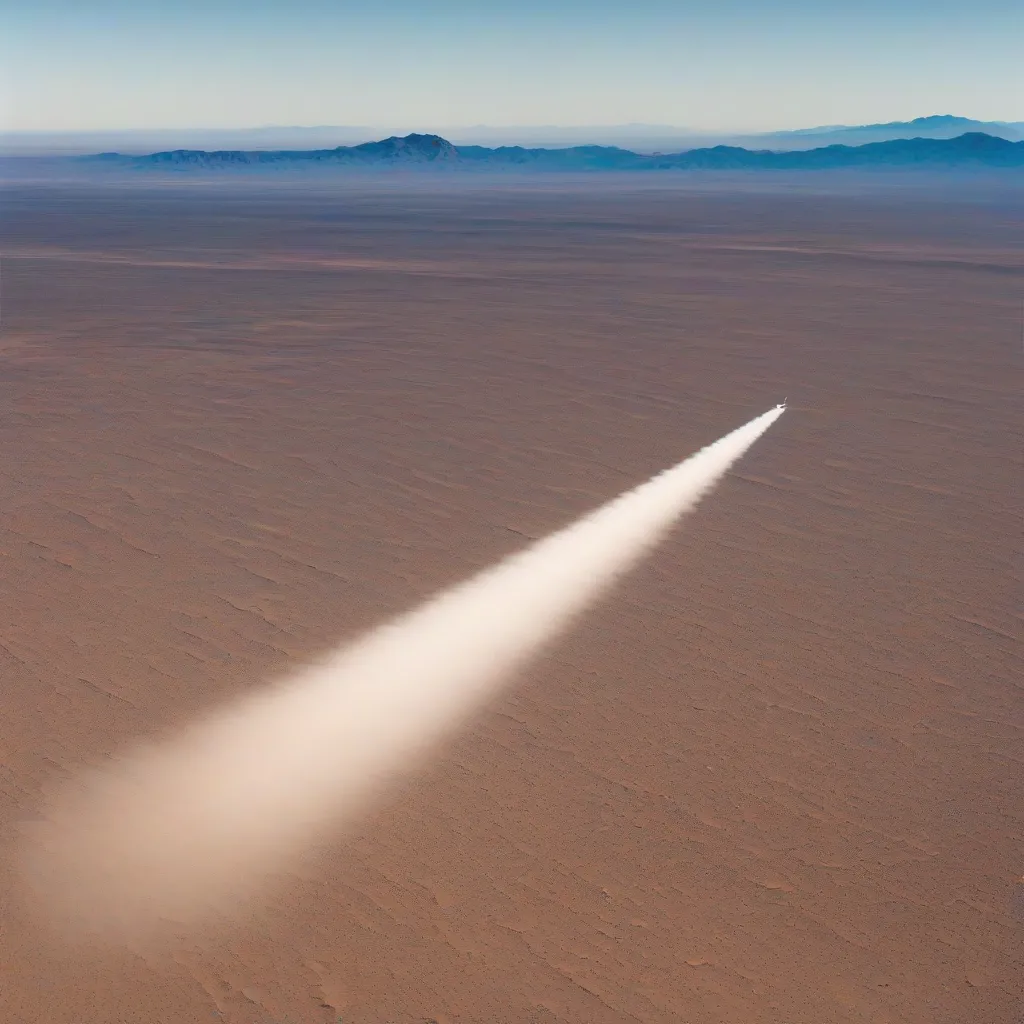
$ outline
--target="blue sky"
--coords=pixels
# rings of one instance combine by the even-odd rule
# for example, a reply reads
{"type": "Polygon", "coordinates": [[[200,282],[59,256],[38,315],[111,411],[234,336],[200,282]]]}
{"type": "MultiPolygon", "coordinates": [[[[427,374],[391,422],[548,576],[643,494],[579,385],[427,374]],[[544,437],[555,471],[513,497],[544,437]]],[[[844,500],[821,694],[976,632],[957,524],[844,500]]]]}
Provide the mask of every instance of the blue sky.
{"type": "Polygon", "coordinates": [[[41,130],[282,125],[370,125],[392,130],[464,125],[592,125],[643,122],[722,130],[756,130],[905,119],[931,113],[954,113],[986,119],[1024,120],[1024,3],[1019,0],[864,0],[844,4],[829,0],[635,0],[628,2],[561,0],[470,0],[346,2],[342,0],[0,0],[0,125],[8,129],[41,130]]]}

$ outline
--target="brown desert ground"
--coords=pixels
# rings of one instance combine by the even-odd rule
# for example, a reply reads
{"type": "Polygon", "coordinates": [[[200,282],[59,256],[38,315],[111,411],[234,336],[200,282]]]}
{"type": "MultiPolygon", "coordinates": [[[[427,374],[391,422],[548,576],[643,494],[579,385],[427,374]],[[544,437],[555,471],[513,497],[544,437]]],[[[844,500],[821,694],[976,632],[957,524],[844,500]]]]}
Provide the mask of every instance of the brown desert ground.
{"type": "Polygon", "coordinates": [[[219,934],[191,934],[163,949],[69,949],[38,925],[9,856],[0,865],[0,1021],[20,1024],[537,1022],[681,1024],[1015,1024],[1022,1012],[1021,639],[1013,572],[1021,525],[1019,378],[1024,288],[1024,189],[1010,182],[951,183],[817,177],[747,180],[603,176],[589,179],[428,179],[11,184],[5,190],[0,406],[2,720],[0,724],[0,838],[9,850],[55,780],[263,683],[547,533],[789,397],[789,409],[681,529],[463,733],[349,835],[315,850],[252,920],[219,934]]]}

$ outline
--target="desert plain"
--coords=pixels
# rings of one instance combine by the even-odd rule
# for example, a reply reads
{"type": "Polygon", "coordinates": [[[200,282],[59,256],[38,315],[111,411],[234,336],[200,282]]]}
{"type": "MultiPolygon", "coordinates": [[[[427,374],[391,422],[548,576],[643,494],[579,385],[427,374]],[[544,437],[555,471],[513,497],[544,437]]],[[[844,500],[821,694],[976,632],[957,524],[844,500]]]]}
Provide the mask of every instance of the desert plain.
{"type": "Polygon", "coordinates": [[[790,177],[617,176],[481,179],[422,175],[296,181],[229,178],[7,184],[3,201],[2,332],[0,339],[0,665],[0,840],[8,853],[56,780],[263,684],[571,520],[787,398],[790,408],[679,531],[474,722],[348,833],[317,848],[243,924],[155,949],[67,947],[38,921],[11,855],[0,861],[0,1019],[11,1024],[232,1023],[825,1024],[1016,1024],[1024,1013],[1019,582],[1014,575],[1021,525],[1020,361],[1024,355],[1024,187],[1010,178],[790,177]]]}

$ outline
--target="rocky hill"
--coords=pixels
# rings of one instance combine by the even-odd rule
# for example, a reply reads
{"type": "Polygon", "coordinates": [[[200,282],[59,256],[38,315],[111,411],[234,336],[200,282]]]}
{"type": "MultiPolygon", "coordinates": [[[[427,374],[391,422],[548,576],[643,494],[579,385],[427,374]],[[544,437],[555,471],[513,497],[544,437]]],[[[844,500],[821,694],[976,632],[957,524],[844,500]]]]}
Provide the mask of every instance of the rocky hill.
{"type": "Polygon", "coordinates": [[[139,166],[237,167],[279,164],[349,164],[353,165],[446,163],[458,160],[458,151],[451,143],[437,135],[411,134],[404,137],[394,136],[383,140],[364,143],[355,146],[318,150],[171,150],[140,157],[122,157],[118,154],[100,154],[103,160],[120,159],[129,160],[139,166]]]}

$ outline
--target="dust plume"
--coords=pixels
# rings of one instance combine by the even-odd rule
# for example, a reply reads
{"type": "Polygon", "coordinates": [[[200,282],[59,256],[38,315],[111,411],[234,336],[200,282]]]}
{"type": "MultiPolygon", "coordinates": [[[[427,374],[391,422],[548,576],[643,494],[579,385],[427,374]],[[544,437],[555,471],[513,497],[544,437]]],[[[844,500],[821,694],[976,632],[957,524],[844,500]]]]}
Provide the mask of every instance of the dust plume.
{"type": "Polygon", "coordinates": [[[409,770],[436,744],[487,703],[514,673],[661,539],[680,515],[691,509],[781,414],[781,406],[759,417],[682,462],[559,531],[275,685],[209,715],[181,735],[128,753],[103,770],[79,776],[34,824],[23,852],[26,877],[33,890],[66,926],[124,937],[140,935],[164,921],[190,926],[237,912],[316,838],[353,820],[389,780],[409,770]]]}

